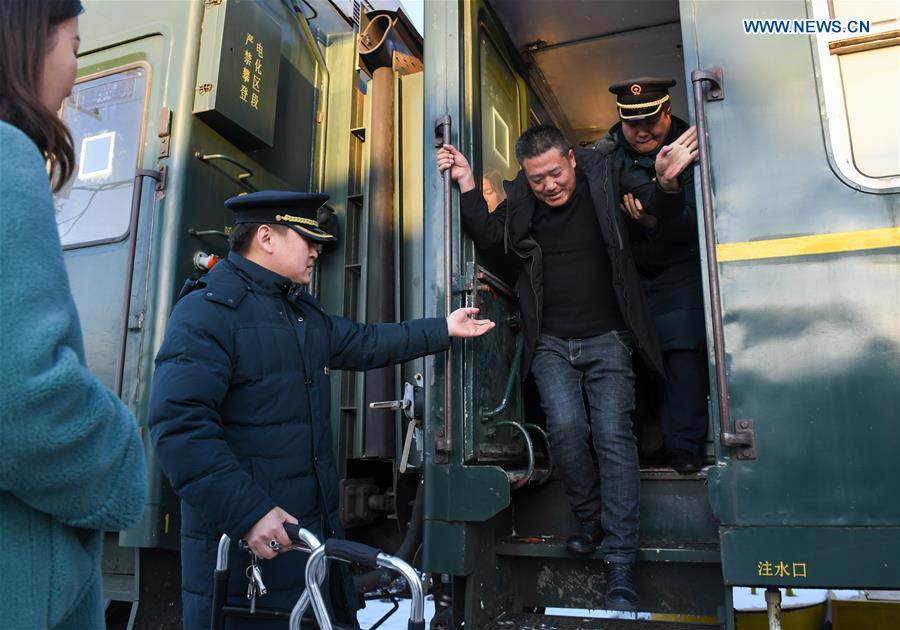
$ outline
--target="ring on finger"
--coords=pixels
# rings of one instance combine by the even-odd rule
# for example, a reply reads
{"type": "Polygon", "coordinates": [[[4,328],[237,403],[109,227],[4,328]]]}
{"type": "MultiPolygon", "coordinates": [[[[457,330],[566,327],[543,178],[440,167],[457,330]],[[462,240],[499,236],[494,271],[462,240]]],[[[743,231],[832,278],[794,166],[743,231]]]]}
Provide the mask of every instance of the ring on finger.
{"type": "Polygon", "coordinates": [[[277,552],[282,550],[283,548],[282,544],[277,541],[278,540],[273,539],[269,541],[268,546],[273,550],[277,552]]]}

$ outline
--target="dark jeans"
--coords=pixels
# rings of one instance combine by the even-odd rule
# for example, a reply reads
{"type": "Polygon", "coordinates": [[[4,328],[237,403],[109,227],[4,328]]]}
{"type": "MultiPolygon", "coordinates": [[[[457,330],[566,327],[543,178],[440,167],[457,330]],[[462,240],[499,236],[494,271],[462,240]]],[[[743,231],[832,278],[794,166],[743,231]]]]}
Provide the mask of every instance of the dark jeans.
{"type": "Polygon", "coordinates": [[[667,378],[664,385],[663,408],[661,422],[664,441],[668,451],[679,450],[686,451],[697,457],[703,457],[705,453],[705,441],[708,429],[708,408],[707,397],[709,392],[708,369],[707,359],[705,350],[684,349],[664,351],[664,360],[667,378]]]}
{"type": "Polygon", "coordinates": [[[639,540],[639,467],[635,436],[632,431],[631,413],[634,408],[634,377],[631,364],[630,334],[624,331],[612,331],[603,335],[582,339],[563,339],[543,334],[539,335],[532,367],[546,416],[552,454],[573,512],[582,523],[601,523],[604,533],[601,550],[609,562],[634,562],[639,540]],[[599,465],[599,472],[591,453],[592,441],[599,465]],[[585,410],[583,391],[587,396],[590,413],[585,410]]]}

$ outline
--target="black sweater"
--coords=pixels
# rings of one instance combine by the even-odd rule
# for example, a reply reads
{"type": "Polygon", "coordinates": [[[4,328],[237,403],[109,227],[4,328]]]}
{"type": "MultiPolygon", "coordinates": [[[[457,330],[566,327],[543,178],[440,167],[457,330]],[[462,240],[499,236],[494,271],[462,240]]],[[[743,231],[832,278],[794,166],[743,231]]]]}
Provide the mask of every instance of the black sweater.
{"type": "Polygon", "coordinates": [[[611,264],[605,249],[601,230],[585,178],[579,173],[573,197],[563,206],[553,208],[541,202],[537,204],[531,232],[543,252],[543,286],[544,300],[541,333],[566,338],[585,338],[625,327],[617,302],[612,282],[611,264]]]}

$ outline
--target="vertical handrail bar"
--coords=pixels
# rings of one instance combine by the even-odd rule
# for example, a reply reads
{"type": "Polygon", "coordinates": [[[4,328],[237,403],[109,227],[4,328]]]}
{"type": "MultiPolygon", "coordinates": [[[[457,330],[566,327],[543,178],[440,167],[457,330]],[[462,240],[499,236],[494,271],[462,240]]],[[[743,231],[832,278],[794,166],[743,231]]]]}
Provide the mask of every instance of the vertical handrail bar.
{"type": "Polygon", "coordinates": [[[705,83],[711,84],[711,91],[721,92],[721,72],[718,68],[709,70],[694,70],[691,75],[696,120],[699,155],[701,197],[705,234],[705,243],[712,315],[713,346],[720,430],[720,443],[724,446],[743,446],[752,444],[752,439],[742,432],[735,433],[731,431],[728,382],[725,361],[725,349],[723,315],[716,246],[715,212],[713,207],[709,150],[708,126],[706,117],[705,106],[707,91],[705,83]]]}
{"type": "MultiPolygon", "coordinates": [[[[442,174],[443,181],[444,229],[444,274],[445,296],[445,316],[449,316],[452,311],[452,249],[451,245],[452,233],[452,205],[450,168],[442,174]]],[[[452,346],[445,352],[444,411],[444,428],[438,432],[436,439],[436,450],[445,453],[448,462],[452,443],[452,346]]],[[[451,118],[449,113],[435,120],[435,143],[438,148],[451,142],[451,118]]]]}

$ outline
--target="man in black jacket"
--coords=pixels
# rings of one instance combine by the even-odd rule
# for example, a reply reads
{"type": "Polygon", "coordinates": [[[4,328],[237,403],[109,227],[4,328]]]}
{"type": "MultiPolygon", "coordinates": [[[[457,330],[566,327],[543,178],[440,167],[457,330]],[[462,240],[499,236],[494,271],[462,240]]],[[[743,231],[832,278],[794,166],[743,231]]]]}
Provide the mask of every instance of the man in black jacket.
{"type": "Polygon", "coordinates": [[[697,472],[702,467],[708,424],[707,399],[709,388],[700,260],[692,167],[680,174],[679,182],[685,194],[683,206],[663,223],[644,211],[645,204],[652,203],[655,157],[661,149],[688,130],[688,124],[672,115],[668,90],[676,84],[674,79],[641,77],[611,85],[609,89],[615,95],[620,120],[594,148],[614,152],[623,197],[622,208],[630,218],[628,229],[634,258],[650,307],[662,347],[666,378],[661,385],[661,425],[668,461],[675,470],[684,474],[697,472]]]}
{"type": "MultiPolygon", "coordinates": [[[[229,199],[225,205],[235,212],[231,254],[200,280],[188,285],[172,312],[156,362],[150,405],[150,432],[159,463],[182,502],[181,550],[184,628],[194,630],[209,627],[212,577],[216,562],[216,544],[222,533],[245,540],[259,559],[268,593],[259,605],[289,612],[305,587],[301,561],[292,554],[279,555],[273,548],[290,543],[282,524],[298,522],[321,540],[343,534],[338,513],[338,476],[332,447],[329,374],[332,369],[367,370],[446,350],[451,336],[471,337],[489,332],[494,323],[470,318],[478,309],[457,309],[446,318],[429,318],[397,324],[361,324],[328,314],[306,289],[321,243],[335,239],[319,227],[315,211],[329,198],[323,194],[262,191],[229,199]]],[[[355,626],[356,602],[344,570],[329,572],[328,598],[338,619],[355,626]]],[[[228,591],[233,603],[245,602],[247,557],[233,544],[228,562],[232,568],[228,591]]],[[[230,619],[228,628],[280,628],[285,623],[230,619]]]]}
{"type": "MultiPolygon", "coordinates": [[[[502,247],[521,262],[516,286],[521,309],[525,339],[523,374],[532,369],[546,414],[551,447],[570,505],[581,526],[566,542],[571,553],[591,554],[602,536],[601,549],[609,566],[607,608],[633,610],[639,601],[633,584],[633,566],[639,542],[639,462],[630,417],[634,402],[631,350],[636,347],[649,365],[662,372],[659,346],[632,257],[619,202],[618,174],[608,153],[571,149],[558,128],[542,125],[527,130],[516,143],[516,157],[522,168],[515,180],[506,184],[507,200],[489,214],[465,156],[449,144],[438,151],[438,170],[448,170],[461,191],[461,214],[464,227],[481,249],[502,247]],[[591,436],[601,469],[598,475],[591,454],[591,436]],[[588,396],[590,414],[584,409],[583,392],[588,396]]],[[[649,211],[663,215],[674,212],[683,204],[677,176],[696,156],[696,141],[680,138],[660,152],[656,163],[657,181],[649,211]]]]}

